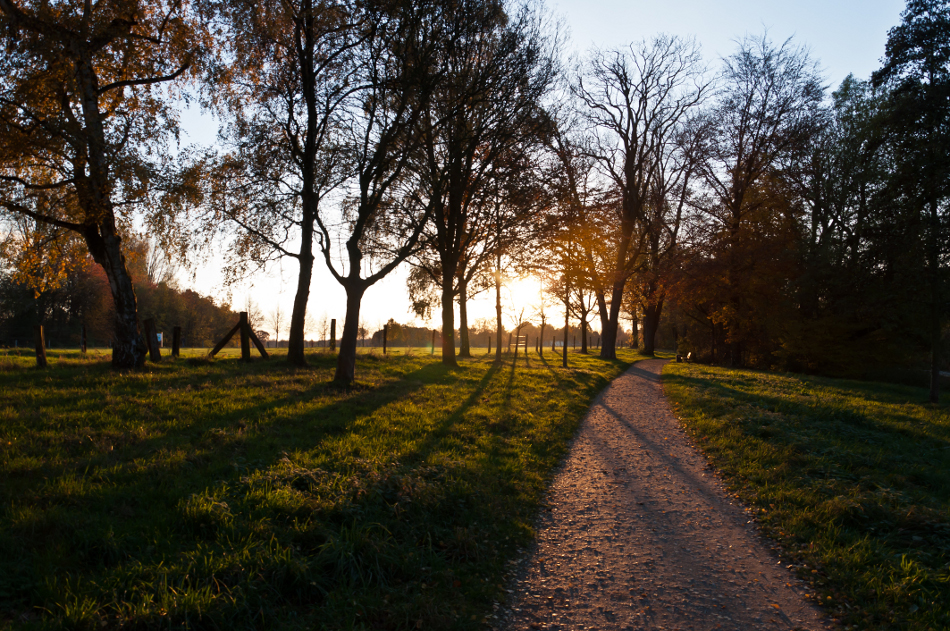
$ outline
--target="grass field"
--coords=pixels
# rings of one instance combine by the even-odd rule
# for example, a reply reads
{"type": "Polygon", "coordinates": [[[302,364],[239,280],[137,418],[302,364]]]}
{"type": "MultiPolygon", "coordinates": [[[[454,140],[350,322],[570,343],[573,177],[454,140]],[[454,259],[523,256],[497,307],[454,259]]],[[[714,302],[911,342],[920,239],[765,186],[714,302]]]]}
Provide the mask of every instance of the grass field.
{"type": "Polygon", "coordinates": [[[293,369],[279,359],[242,364],[230,348],[215,361],[204,361],[202,350],[133,372],[112,372],[108,354],[50,350],[50,369],[36,369],[31,353],[0,351],[0,628],[417,629],[483,629],[502,593],[507,564],[532,537],[531,526],[549,477],[594,395],[639,356],[624,350],[618,362],[570,353],[571,369],[562,369],[551,353],[495,364],[481,356],[449,371],[425,351],[360,357],[356,386],[344,390],[330,385],[336,358],[315,352],[310,369],[293,369]]]}
{"type": "Polygon", "coordinates": [[[857,629],[933,630],[950,628],[950,409],[928,405],[926,389],[672,363],[664,370],[664,387],[679,417],[739,497],[757,508],[762,527],[777,542],[784,559],[815,586],[822,603],[849,627],[857,629]]]}

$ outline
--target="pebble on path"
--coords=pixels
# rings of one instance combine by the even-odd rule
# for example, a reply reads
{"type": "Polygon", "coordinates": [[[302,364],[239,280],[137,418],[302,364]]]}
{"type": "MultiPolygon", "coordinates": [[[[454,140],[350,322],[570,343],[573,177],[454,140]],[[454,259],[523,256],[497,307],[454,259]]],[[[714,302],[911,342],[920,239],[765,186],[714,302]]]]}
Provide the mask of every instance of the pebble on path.
{"type": "Polygon", "coordinates": [[[834,626],[804,596],[806,588],[769,550],[747,511],[733,502],[702,456],[689,441],[664,396],[659,377],[664,360],[639,361],[601,393],[584,420],[569,455],[551,486],[533,550],[520,566],[509,604],[498,609],[493,626],[499,630],[675,630],[830,629],[834,626]]]}

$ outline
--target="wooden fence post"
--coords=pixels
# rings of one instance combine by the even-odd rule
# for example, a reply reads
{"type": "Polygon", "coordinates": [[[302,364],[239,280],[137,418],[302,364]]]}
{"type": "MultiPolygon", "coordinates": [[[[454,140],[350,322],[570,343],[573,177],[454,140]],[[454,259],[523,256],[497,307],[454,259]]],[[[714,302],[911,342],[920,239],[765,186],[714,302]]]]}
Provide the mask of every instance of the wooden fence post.
{"type": "Polygon", "coordinates": [[[490,355],[491,353],[491,335],[489,335],[488,338],[488,348],[487,355],[490,355]]]}
{"type": "Polygon", "coordinates": [[[431,346],[430,355],[434,355],[436,331],[437,330],[433,329],[431,335],[431,346]]]}
{"type": "Polygon", "coordinates": [[[529,351],[528,352],[529,336],[525,334],[524,339],[524,354],[527,359],[528,355],[529,351]]]}
{"type": "Polygon", "coordinates": [[[554,352],[556,351],[556,344],[555,339],[556,341],[556,336],[552,336],[552,340],[551,351],[554,352]]]}
{"type": "Polygon", "coordinates": [[[86,354],[87,350],[87,340],[86,329],[85,324],[82,324],[81,329],[81,350],[82,354],[86,354]]]}
{"type": "Polygon", "coordinates": [[[181,334],[181,327],[176,325],[173,329],[172,352],[172,357],[176,358],[180,356],[181,334]]]}
{"type": "Polygon", "coordinates": [[[47,368],[47,363],[43,325],[36,325],[34,328],[37,366],[40,368],[47,368]]]}
{"type": "Polygon", "coordinates": [[[388,328],[388,324],[384,324],[383,331],[383,352],[385,356],[387,352],[387,342],[388,328]]]}
{"type": "Polygon", "coordinates": [[[146,342],[149,352],[150,360],[154,363],[159,363],[161,360],[161,355],[157,340],[155,321],[154,318],[148,318],[143,321],[145,332],[146,342]]]}
{"type": "Polygon", "coordinates": [[[241,344],[242,361],[247,362],[251,362],[250,349],[249,322],[247,312],[240,312],[239,317],[239,328],[241,344]]]}
{"type": "Polygon", "coordinates": [[[511,352],[511,348],[512,334],[513,333],[509,332],[509,336],[508,340],[507,351],[509,353],[511,352]]]}
{"type": "Polygon", "coordinates": [[[335,352],[336,348],[336,319],[331,319],[330,330],[330,337],[331,335],[330,344],[330,350],[335,352]]]}

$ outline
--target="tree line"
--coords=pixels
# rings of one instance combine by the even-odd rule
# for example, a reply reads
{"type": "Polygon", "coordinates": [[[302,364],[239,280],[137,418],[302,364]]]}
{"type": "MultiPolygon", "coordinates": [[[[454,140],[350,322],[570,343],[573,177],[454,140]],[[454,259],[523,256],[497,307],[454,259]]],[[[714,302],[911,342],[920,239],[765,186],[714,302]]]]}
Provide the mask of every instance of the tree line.
{"type": "MultiPolygon", "coordinates": [[[[110,297],[109,283],[104,273],[76,243],[66,244],[74,246],[68,258],[53,252],[43,261],[26,262],[13,251],[7,254],[19,264],[0,274],[0,343],[9,346],[31,346],[34,334],[33,325],[38,322],[44,325],[47,342],[59,346],[79,346],[84,339],[89,346],[110,346],[113,342],[114,305],[110,297]],[[40,265],[40,272],[48,271],[50,265],[57,265],[56,273],[33,273],[33,265],[40,265]]],[[[182,346],[210,347],[233,326],[238,317],[228,304],[221,304],[190,289],[180,289],[174,278],[175,269],[164,256],[146,241],[130,238],[127,246],[129,271],[135,287],[139,309],[155,320],[157,330],[170,336],[173,327],[180,326],[182,346]]]]}
{"type": "Polygon", "coordinates": [[[131,234],[145,231],[168,256],[184,259],[224,239],[229,273],[234,279],[277,259],[295,260],[298,272],[288,340],[288,361],[305,366],[304,341],[314,265],[323,264],[347,293],[336,380],[353,381],[364,292],[401,265],[410,265],[408,293],[417,314],[441,313],[442,362],[470,355],[467,301],[483,292],[496,296],[495,346],[500,358],[503,324],[502,288],[508,278],[542,277],[546,291],[534,314],[506,314],[541,327],[599,325],[602,357],[614,358],[624,317],[642,331],[643,350],[652,354],[660,324],[673,328],[678,344],[709,360],[737,365],[832,371],[849,362],[913,360],[926,349],[936,398],[947,322],[947,106],[950,6],[942,0],[911,0],[889,37],[883,65],[867,82],[851,77],[830,94],[815,60],[794,42],[773,43],[766,35],[740,39],[732,55],[710,64],[693,41],[663,34],[619,49],[593,50],[575,64],[564,62],[564,37],[531,0],[429,0],[413,2],[341,0],[49,3],[0,0],[0,27],[5,46],[0,104],[0,201],[5,217],[25,228],[7,242],[11,265],[56,276],[58,250],[85,249],[107,278],[113,305],[114,367],[139,367],[145,360],[135,289],[126,258],[131,234]],[[177,147],[180,108],[194,99],[222,120],[218,146],[202,150],[177,147]]]}

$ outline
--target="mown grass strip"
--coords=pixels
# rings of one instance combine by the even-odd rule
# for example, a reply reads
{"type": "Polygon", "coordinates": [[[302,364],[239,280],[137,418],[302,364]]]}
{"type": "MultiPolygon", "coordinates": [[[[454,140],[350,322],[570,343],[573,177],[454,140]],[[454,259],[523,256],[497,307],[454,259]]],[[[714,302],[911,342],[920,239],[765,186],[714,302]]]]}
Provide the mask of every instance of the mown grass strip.
{"type": "Polygon", "coordinates": [[[757,509],[763,530],[779,543],[783,556],[816,588],[821,604],[854,629],[950,629],[950,410],[928,405],[926,390],[910,387],[672,363],[663,372],[665,390],[689,432],[740,497],[757,509]]]}
{"type": "Polygon", "coordinates": [[[566,370],[550,355],[495,364],[482,356],[450,371],[431,356],[361,357],[357,386],[343,390],[330,385],[336,358],[314,353],[310,369],[293,369],[278,359],[243,364],[234,359],[166,361],[137,372],[117,373],[108,368],[108,356],[83,360],[76,354],[51,352],[50,370],[31,368],[29,355],[0,356],[0,628],[60,628],[373,629],[482,629],[495,601],[502,599],[506,562],[531,540],[533,520],[548,480],[594,395],[639,357],[626,350],[617,362],[572,353],[566,370]]]}

